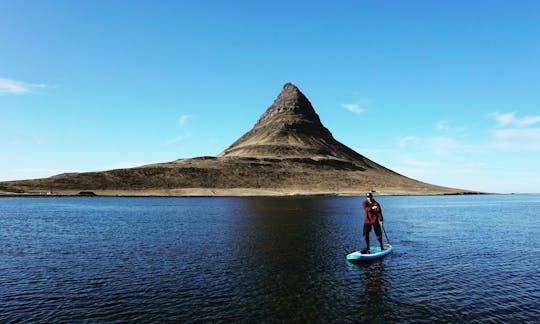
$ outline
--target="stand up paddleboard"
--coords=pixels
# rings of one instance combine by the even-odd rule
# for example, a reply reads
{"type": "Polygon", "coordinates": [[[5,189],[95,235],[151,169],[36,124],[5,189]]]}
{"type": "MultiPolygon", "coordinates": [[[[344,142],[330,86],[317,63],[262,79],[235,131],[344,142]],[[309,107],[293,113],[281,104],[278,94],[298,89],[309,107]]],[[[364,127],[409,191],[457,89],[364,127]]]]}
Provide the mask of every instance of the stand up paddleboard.
{"type": "Polygon", "coordinates": [[[347,260],[352,262],[357,261],[363,261],[374,260],[379,259],[384,257],[392,252],[393,248],[390,244],[385,244],[384,247],[384,251],[383,249],[382,251],[380,247],[374,247],[370,248],[369,253],[363,254],[359,251],[356,251],[351,253],[347,255],[347,260]]]}

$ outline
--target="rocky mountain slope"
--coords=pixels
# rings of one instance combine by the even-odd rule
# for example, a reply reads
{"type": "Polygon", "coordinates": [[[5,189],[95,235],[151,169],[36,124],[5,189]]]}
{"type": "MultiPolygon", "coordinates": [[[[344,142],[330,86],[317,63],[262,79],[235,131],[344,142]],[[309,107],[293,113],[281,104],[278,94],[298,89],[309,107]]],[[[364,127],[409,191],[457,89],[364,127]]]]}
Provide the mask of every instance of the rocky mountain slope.
{"type": "Polygon", "coordinates": [[[455,194],[472,192],[428,184],[398,174],[370,160],[336,140],[323,124],[309,101],[296,86],[287,82],[272,105],[263,113],[253,128],[216,157],[204,157],[179,160],[126,169],[120,169],[101,172],[73,173],[42,179],[0,182],[0,192],[4,194],[51,194],[66,195],[92,192],[98,195],[162,195],[166,196],[273,195],[318,194],[341,195],[354,195],[372,191],[381,194],[455,194]]]}

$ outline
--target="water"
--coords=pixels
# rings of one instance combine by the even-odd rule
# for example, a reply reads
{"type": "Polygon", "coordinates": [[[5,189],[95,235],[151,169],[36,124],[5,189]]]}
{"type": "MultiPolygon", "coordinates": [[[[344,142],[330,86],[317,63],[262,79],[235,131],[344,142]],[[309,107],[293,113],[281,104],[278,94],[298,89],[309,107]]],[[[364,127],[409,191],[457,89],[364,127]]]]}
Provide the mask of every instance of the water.
{"type": "Polygon", "coordinates": [[[417,322],[538,322],[540,315],[540,195],[496,196],[379,197],[385,217],[385,229],[396,250],[384,260],[354,266],[345,260],[346,253],[361,247],[362,212],[360,198],[92,198],[0,199],[0,322],[247,322],[417,322]]]}

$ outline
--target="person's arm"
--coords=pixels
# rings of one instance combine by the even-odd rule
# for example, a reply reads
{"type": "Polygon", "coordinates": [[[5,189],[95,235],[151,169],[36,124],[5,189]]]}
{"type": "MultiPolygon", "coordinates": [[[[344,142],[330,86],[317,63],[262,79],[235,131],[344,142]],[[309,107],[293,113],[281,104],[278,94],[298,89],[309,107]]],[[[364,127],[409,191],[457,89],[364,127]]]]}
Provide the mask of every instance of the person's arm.
{"type": "Polygon", "coordinates": [[[382,224],[383,221],[383,218],[382,209],[379,203],[376,204],[377,208],[378,216],[379,220],[382,224]]]}
{"type": "Polygon", "coordinates": [[[369,212],[371,208],[369,205],[367,201],[364,201],[362,205],[364,210],[364,211],[369,212]]]}

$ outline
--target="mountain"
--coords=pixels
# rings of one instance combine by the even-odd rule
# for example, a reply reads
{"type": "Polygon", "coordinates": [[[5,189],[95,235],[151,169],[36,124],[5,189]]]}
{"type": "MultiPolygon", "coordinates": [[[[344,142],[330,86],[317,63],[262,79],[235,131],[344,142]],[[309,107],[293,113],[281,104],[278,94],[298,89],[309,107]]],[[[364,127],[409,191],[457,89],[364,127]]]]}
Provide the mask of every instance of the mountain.
{"type": "Polygon", "coordinates": [[[346,146],[335,140],[330,131],[322,124],[318,115],[315,111],[310,102],[298,88],[290,83],[286,83],[274,103],[263,114],[252,129],[236,141],[219,156],[224,157],[288,158],[305,158],[317,160],[330,159],[356,164],[360,166],[367,166],[362,156],[346,146]]]}
{"type": "Polygon", "coordinates": [[[273,103],[260,117],[254,127],[216,157],[202,157],[148,165],[139,167],[98,172],[72,173],[41,179],[0,182],[0,193],[25,195],[32,194],[54,194],[63,195],[95,193],[99,195],[200,196],[233,195],[282,195],[307,194],[358,195],[370,191],[380,194],[446,194],[473,193],[469,191],[432,185],[403,176],[370,160],[336,140],[324,125],[310,102],[295,85],[287,82],[273,103]]]}

